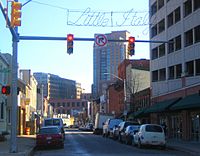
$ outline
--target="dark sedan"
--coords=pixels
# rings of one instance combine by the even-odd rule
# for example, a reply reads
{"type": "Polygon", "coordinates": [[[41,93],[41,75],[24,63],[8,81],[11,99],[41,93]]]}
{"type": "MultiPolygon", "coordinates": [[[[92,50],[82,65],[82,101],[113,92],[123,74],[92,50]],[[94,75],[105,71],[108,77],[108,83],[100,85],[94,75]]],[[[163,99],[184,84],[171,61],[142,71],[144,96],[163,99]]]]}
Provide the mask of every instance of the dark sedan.
{"type": "Polygon", "coordinates": [[[36,147],[59,147],[64,148],[64,136],[61,129],[59,127],[55,126],[48,126],[46,127],[42,127],[39,131],[36,136],[36,147]]]}

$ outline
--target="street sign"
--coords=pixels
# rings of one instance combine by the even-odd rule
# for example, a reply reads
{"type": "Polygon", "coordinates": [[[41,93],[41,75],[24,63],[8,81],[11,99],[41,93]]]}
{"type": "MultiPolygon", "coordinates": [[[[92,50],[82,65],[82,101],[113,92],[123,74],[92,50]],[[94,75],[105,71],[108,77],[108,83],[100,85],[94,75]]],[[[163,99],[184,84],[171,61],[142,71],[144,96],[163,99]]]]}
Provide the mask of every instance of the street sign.
{"type": "Polygon", "coordinates": [[[106,45],[108,40],[107,41],[107,37],[103,34],[99,34],[95,36],[95,43],[99,46],[105,46],[106,45]]]}

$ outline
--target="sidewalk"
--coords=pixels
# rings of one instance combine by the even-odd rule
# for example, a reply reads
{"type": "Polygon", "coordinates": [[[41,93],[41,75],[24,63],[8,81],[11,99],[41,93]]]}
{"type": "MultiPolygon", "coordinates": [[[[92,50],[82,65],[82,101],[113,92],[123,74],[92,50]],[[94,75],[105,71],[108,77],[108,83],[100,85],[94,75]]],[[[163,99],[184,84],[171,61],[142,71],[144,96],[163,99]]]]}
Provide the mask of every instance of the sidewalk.
{"type": "Polygon", "coordinates": [[[35,140],[36,136],[34,135],[21,135],[17,137],[17,153],[11,153],[9,152],[10,148],[10,141],[9,137],[6,141],[0,142],[0,156],[31,156],[33,152],[33,150],[35,146],[35,140]]]}
{"type": "Polygon", "coordinates": [[[171,149],[184,152],[189,154],[191,155],[200,156],[200,142],[190,141],[181,141],[172,139],[168,139],[170,140],[167,140],[167,148],[170,149],[171,149]]]}

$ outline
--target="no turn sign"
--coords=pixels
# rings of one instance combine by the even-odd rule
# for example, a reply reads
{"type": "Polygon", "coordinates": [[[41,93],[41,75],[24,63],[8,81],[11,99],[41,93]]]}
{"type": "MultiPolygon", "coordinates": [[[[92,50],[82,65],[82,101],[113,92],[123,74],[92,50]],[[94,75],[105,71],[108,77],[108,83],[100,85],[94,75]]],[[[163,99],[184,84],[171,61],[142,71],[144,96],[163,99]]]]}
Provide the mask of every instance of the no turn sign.
{"type": "Polygon", "coordinates": [[[106,45],[108,40],[107,39],[105,35],[103,34],[99,34],[95,36],[95,43],[99,46],[105,46],[106,45]]]}

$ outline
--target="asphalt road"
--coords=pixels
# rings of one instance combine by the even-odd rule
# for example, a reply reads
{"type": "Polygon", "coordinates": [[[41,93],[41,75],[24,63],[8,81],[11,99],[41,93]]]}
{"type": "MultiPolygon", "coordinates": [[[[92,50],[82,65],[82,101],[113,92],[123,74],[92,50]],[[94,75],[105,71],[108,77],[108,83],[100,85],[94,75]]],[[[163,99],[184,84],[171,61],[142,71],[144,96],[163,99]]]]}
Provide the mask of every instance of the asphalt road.
{"type": "Polygon", "coordinates": [[[158,148],[149,148],[139,149],[139,148],[128,145],[123,144],[108,138],[103,138],[103,137],[99,135],[95,135],[90,132],[82,132],[77,130],[68,129],[66,132],[65,146],[64,149],[49,148],[37,150],[35,151],[34,156],[132,156],[134,155],[139,156],[143,156],[147,155],[149,156],[154,155],[159,156],[184,156],[188,155],[188,154],[178,151],[166,149],[167,150],[162,150],[158,148]]]}

